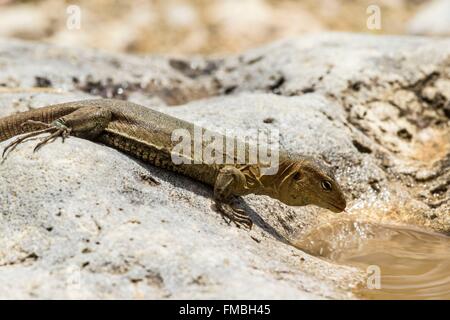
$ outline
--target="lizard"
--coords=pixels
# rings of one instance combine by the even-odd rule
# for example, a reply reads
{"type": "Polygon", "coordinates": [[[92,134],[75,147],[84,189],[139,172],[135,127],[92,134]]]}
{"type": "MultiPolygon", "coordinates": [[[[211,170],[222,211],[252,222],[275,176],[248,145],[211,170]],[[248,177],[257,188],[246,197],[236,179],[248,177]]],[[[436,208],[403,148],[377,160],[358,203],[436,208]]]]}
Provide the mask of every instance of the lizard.
{"type": "Polygon", "coordinates": [[[175,164],[172,160],[174,144],[171,137],[173,131],[182,128],[193,134],[194,124],[141,105],[126,101],[109,99],[94,99],[62,103],[14,114],[0,119],[0,142],[19,136],[5,147],[2,155],[3,159],[20,144],[39,135],[47,133],[35,147],[34,151],[59,137],[63,140],[71,136],[102,143],[148,163],[182,174],[213,187],[213,196],[216,208],[228,222],[232,222],[238,226],[252,227],[252,221],[244,211],[233,204],[233,200],[237,197],[252,194],[269,196],[291,206],[315,205],[336,212],[345,211],[346,203],[345,197],[330,168],[318,159],[300,155],[296,157],[284,152],[279,153],[278,170],[273,174],[264,174],[260,163],[248,164],[235,164],[187,163],[175,164]]]}

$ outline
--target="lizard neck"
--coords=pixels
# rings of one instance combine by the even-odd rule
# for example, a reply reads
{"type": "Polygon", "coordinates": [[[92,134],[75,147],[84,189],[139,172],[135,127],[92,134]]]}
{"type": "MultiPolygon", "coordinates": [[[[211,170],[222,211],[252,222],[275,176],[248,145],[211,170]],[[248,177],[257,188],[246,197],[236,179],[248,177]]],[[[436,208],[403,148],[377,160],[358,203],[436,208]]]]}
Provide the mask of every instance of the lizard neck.
{"type": "Polygon", "coordinates": [[[295,166],[295,162],[289,160],[285,160],[279,164],[279,168],[276,174],[268,175],[261,175],[259,179],[261,185],[256,194],[271,196],[269,197],[280,200],[281,195],[280,193],[281,187],[285,180],[292,172],[293,167],[295,166]]]}

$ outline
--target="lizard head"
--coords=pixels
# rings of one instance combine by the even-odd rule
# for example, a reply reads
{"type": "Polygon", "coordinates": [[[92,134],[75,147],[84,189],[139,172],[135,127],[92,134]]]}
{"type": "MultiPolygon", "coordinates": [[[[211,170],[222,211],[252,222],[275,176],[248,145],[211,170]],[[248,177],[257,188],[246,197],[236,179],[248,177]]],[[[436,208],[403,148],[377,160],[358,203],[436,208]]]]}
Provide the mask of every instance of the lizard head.
{"type": "Polygon", "coordinates": [[[279,199],[284,203],[288,205],[297,206],[314,205],[328,209],[334,212],[340,212],[345,210],[346,202],[344,195],[335,179],[333,174],[329,168],[323,164],[311,159],[311,160],[290,161],[283,171],[283,180],[279,188],[279,199]]]}

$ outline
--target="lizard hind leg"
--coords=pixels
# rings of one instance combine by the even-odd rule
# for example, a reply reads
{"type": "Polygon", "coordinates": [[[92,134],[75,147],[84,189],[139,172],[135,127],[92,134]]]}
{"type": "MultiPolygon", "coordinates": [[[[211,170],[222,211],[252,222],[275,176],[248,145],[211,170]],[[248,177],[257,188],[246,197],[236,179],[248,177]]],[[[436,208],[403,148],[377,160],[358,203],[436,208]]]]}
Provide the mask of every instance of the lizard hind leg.
{"type": "Polygon", "coordinates": [[[56,138],[61,137],[63,142],[68,136],[73,135],[82,138],[89,139],[93,139],[101,133],[111,120],[112,115],[109,109],[97,107],[83,107],[69,114],[50,123],[46,123],[33,120],[28,120],[23,123],[22,126],[30,125],[44,127],[44,129],[33,131],[18,138],[5,147],[2,156],[3,159],[20,144],[28,140],[35,139],[34,137],[44,133],[49,133],[49,135],[45,137],[35,146],[34,151],[36,151],[46,144],[53,142],[56,138]]]}
{"type": "Polygon", "coordinates": [[[229,223],[233,222],[238,227],[245,226],[251,229],[253,223],[244,210],[235,207],[231,202],[233,196],[240,194],[240,191],[244,190],[246,181],[245,177],[242,172],[232,166],[221,168],[214,187],[214,196],[217,210],[221,213],[225,220],[229,223]]]}

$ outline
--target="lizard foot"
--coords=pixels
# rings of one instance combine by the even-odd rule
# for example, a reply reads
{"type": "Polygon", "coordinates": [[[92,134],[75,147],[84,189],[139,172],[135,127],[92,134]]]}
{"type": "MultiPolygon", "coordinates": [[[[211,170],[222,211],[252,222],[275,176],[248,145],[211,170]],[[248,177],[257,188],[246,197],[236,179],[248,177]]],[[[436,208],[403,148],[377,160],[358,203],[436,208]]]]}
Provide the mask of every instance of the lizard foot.
{"type": "Polygon", "coordinates": [[[47,137],[43,138],[35,147],[33,151],[34,152],[41,148],[44,145],[50,142],[53,142],[58,136],[62,137],[63,142],[70,135],[71,129],[67,127],[63,124],[57,121],[50,124],[45,123],[39,121],[29,120],[22,124],[22,126],[29,125],[38,125],[46,129],[37,130],[24,135],[18,138],[5,147],[3,151],[2,156],[3,160],[5,160],[8,154],[14,150],[18,145],[26,141],[37,139],[33,138],[41,134],[46,133],[50,133],[47,137]]]}
{"type": "Polygon", "coordinates": [[[238,227],[244,226],[251,230],[253,223],[244,210],[235,207],[228,203],[216,202],[216,208],[221,214],[225,221],[229,224],[232,222],[238,227]]]}

